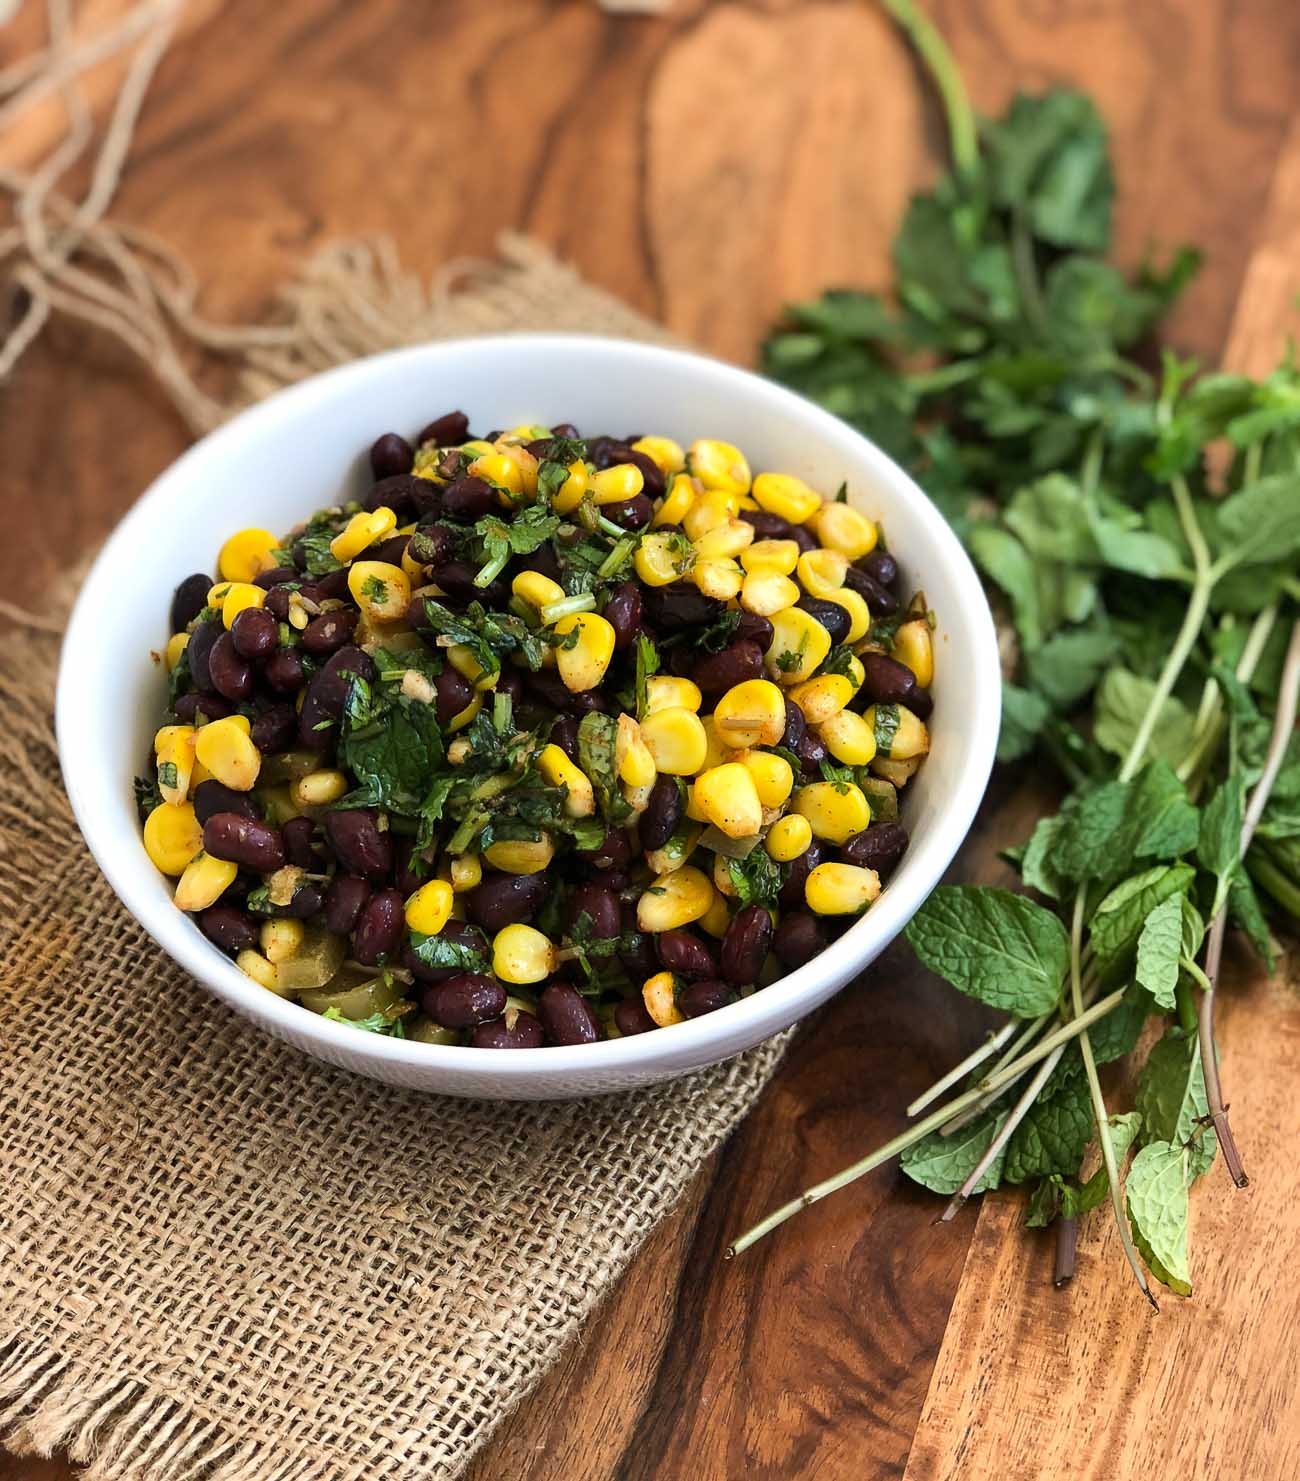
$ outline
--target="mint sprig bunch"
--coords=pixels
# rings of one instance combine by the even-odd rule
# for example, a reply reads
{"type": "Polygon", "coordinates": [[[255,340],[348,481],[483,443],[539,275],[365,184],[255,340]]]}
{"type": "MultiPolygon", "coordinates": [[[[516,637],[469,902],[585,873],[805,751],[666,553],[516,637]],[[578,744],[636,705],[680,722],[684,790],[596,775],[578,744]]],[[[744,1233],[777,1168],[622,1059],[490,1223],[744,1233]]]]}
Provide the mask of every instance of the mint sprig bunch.
{"type": "Polygon", "coordinates": [[[1225,929],[1236,924],[1271,965],[1268,912],[1291,930],[1300,922],[1300,746],[1294,735],[1300,674],[1300,376],[1290,356],[1266,379],[1215,373],[1151,348],[1153,332],[1198,265],[1194,250],[1128,276],[1107,262],[1114,183],[1104,126],[1090,100],[1068,90],[1015,99],[999,121],[977,119],[943,40],[910,0],[883,0],[926,62],[947,112],[953,168],[910,205],[895,241],[892,297],[840,290],[792,308],[763,347],[764,369],[862,428],[903,462],[953,523],[988,581],[1011,649],[999,759],[1056,769],[1065,799],[1008,858],[1020,871],[1024,893],[971,885],[937,889],[906,933],[920,960],[958,989],[1008,1016],[986,1042],[908,1108],[915,1121],[901,1136],[770,1216],[731,1247],[736,1254],[797,1210],[897,1155],[911,1178],[951,1198],[946,1218],[972,1193],[1009,1184],[1029,1187],[1028,1223],[1059,1226],[1058,1275],[1069,1279],[1076,1218],[1110,1199],[1133,1274],[1154,1305],[1146,1272],[1181,1294],[1191,1291],[1188,1190],[1222,1151],[1235,1181],[1246,1184],[1221,1094],[1213,1037],[1214,996],[1225,929]],[[1150,1018],[1163,1026],[1137,1077],[1133,1108],[1114,1114],[1104,1100],[1097,1067],[1133,1054],[1150,1018]],[[1101,1166],[1085,1168],[1095,1142],[1101,1166]]]}

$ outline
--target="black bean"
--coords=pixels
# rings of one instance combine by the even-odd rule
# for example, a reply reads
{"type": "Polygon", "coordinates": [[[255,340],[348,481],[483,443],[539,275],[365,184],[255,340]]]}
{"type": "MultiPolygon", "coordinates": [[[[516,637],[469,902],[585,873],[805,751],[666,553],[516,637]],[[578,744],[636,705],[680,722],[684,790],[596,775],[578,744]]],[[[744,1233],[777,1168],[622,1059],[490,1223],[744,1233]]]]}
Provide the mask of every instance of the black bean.
{"type": "Polygon", "coordinates": [[[845,585],[862,596],[870,613],[876,616],[887,616],[897,611],[900,605],[897,596],[879,583],[866,572],[850,565],[845,574],[845,585]]]}
{"type": "Polygon", "coordinates": [[[580,435],[578,428],[573,424],[565,422],[552,425],[551,432],[554,437],[570,439],[578,439],[580,435]]]}
{"type": "Polygon", "coordinates": [[[205,936],[224,951],[233,954],[246,949],[257,949],[259,944],[259,930],[252,918],[244,911],[230,905],[216,904],[198,913],[195,917],[196,922],[205,936]]]}
{"type": "Polygon", "coordinates": [[[652,499],[664,494],[666,487],[665,475],[656,462],[647,454],[629,447],[621,460],[637,467],[642,472],[644,494],[652,499]]]}
{"type": "Polygon", "coordinates": [[[200,825],[204,825],[212,817],[219,813],[236,813],[249,819],[259,819],[259,813],[250,794],[236,791],[215,780],[205,780],[195,787],[193,801],[196,818],[200,825]]]}
{"type": "Polygon", "coordinates": [[[632,450],[624,440],[602,435],[587,440],[587,458],[597,470],[602,470],[625,461],[632,450]]]}
{"type": "Polygon", "coordinates": [[[737,517],[754,527],[756,540],[771,540],[792,539],[795,526],[781,516],[761,510],[742,510],[737,517]]]}
{"type": "Polygon", "coordinates": [[[691,585],[683,582],[677,582],[670,585],[644,589],[643,601],[646,618],[657,628],[670,632],[686,627],[700,627],[712,623],[723,610],[722,603],[705,596],[691,585]]]}
{"type": "Polygon", "coordinates": [[[273,589],[285,583],[298,583],[298,571],[293,566],[279,566],[257,573],[253,578],[253,583],[269,592],[273,589]]]}
{"type": "Polygon", "coordinates": [[[639,821],[639,834],[643,849],[647,851],[662,848],[673,834],[680,822],[683,810],[680,789],[675,776],[660,773],[656,778],[645,809],[639,821]]]}
{"type": "Polygon", "coordinates": [[[578,722],[572,716],[560,715],[554,723],[549,734],[549,740],[561,748],[571,761],[578,762],[578,722]]]}
{"type": "Polygon", "coordinates": [[[588,690],[572,694],[569,701],[570,712],[579,718],[591,712],[610,713],[610,705],[608,699],[597,690],[588,690]]]}
{"type": "Polygon", "coordinates": [[[884,654],[868,652],[861,655],[864,677],[861,689],[863,696],[873,704],[899,703],[910,707],[916,690],[915,674],[907,666],[884,654]]]}
{"type": "Polygon", "coordinates": [[[670,930],[655,935],[654,942],[659,959],[664,969],[689,980],[711,978],[717,974],[717,964],[710,949],[697,937],[685,930],[670,930]]]}
{"type": "Polygon", "coordinates": [[[532,571],[558,582],[562,575],[562,567],[550,543],[546,542],[533,551],[515,558],[510,567],[512,576],[524,571],[532,571]]]}
{"type": "Polygon", "coordinates": [[[531,919],[544,903],[550,888],[545,873],[522,875],[494,873],[485,875],[481,883],[465,895],[467,913],[472,921],[493,935],[505,926],[531,919]]]}
{"type": "Polygon", "coordinates": [[[236,652],[244,658],[253,659],[264,657],[276,647],[279,636],[278,622],[272,614],[264,609],[250,607],[239,612],[235,618],[230,631],[230,636],[236,652]]]}
{"type": "Polygon", "coordinates": [[[816,540],[811,532],[802,525],[792,525],[788,538],[792,539],[800,548],[801,553],[813,551],[819,548],[816,540]]]}
{"type": "Polygon", "coordinates": [[[203,848],[212,857],[231,862],[263,876],[283,867],[286,861],[284,843],[279,829],[257,819],[251,819],[237,812],[226,812],[212,815],[203,826],[203,848]]]}
{"type": "Polygon", "coordinates": [[[825,743],[812,731],[806,731],[795,749],[795,753],[800,760],[802,776],[817,780],[821,777],[820,769],[821,763],[827,759],[829,754],[825,743]]]}
{"type": "Polygon", "coordinates": [[[443,1028],[466,1029],[502,1016],[507,1004],[507,991],[496,978],[483,974],[459,972],[426,989],[421,1000],[425,1013],[443,1028]]]}
{"type": "Polygon", "coordinates": [[[427,852],[416,853],[414,837],[399,837],[395,847],[395,862],[394,883],[408,897],[433,877],[433,862],[427,852]]]}
{"type": "Polygon", "coordinates": [[[220,621],[210,619],[194,627],[185,651],[192,680],[198,690],[212,693],[214,689],[209,666],[209,659],[212,649],[225,632],[220,621]]]}
{"type": "Polygon", "coordinates": [[[463,411],[455,410],[441,415],[425,426],[418,435],[419,444],[432,443],[440,447],[457,446],[467,440],[469,427],[469,419],[463,411]]]}
{"type": "Polygon", "coordinates": [[[348,644],[334,653],[311,680],[307,687],[299,716],[299,741],[307,748],[319,751],[328,751],[334,740],[334,728],[340,718],[352,675],[372,682],[376,672],[373,662],[363,650],[348,644]]]}
{"type": "Polygon", "coordinates": [[[823,844],[814,838],[804,853],[788,863],[786,878],[778,895],[779,905],[787,911],[805,908],[805,886],[807,878],[813,869],[825,861],[826,850],[823,844]]]}
{"type": "Polygon", "coordinates": [[[280,827],[288,864],[304,869],[313,869],[319,862],[313,847],[314,824],[310,818],[303,816],[289,819],[280,827]]]}
{"type": "Polygon", "coordinates": [[[455,607],[467,605],[471,602],[478,601],[489,607],[503,607],[509,598],[509,584],[498,576],[486,587],[479,587],[474,583],[478,568],[459,560],[453,560],[432,568],[432,578],[446,595],[449,605],[455,607]]]}
{"type": "Polygon", "coordinates": [[[212,685],[220,695],[233,703],[239,703],[251,697],[254,685],[254,673],[250,662],[237,652],[230,632],[223,632],[213,645],[208,657],[208,665],[212,685]]]}
{"type": "Polygon", "coordinates": [[[504,1017],[491,1020],[474,1028],[469,1041],[470,1047],[485,1049],[526,1049],[542,1047],[544,1040],[544,1032],[540,1022],[533,1014],[520,1010],[514,1020],[512,1026],[508,1026],[504,1017]]]}
{"type": "Polygon", "coordinates": [[[274,754],[287,750],[292,746],[297,735],[298,717],[293,705],[288,703],[278,703],[271,705],[253,720],[250,729],[250,738],[255,746],[263,755],[274,754]]]}
{"type": "Polygon", "coordinates": [[[329,599],[344,599],[350,597],[347,567],[325,573],[316,579],[309,589],[304,587],[303,596],[310,595],[313,600],[319,602],[329,599]]]}
{"type": "Polygon", "coordinates": [[[929,690],[918,688],[913,691],[913,693],[907,707],[922,721],[928,720],[933,711],[933,699],[929,690]]]}
{"type": "Polygon", "coordinates": [[[638,531],[646,527],[653,517],[654,508],[649,496],[643,493],[626,500],[619,501],[603,506],[600,510],[601,515],[623,529],[630,531],[638,531]]]}
{"type": "Polygon", "coordinates": [[[756,613],[741,611],[734,637],[755,643],[765,652],[771,646],[774,636],[774,627],[769,619],[756,613]]]}
{"type": "Polygon", "coordinates": [[[633,983],[641,984],[660,970],[654,947],[653,936],[638,930],[635,905],[625,904],[623,908],[623,930],[621,947],[617,954],[620,963],[633,983]]]}
{"type": "Polygon", "coordinates": [[[782,747],[796,754],[807,730],[807,723],[802,711],[797,703],[786,703],[785,708],[785,726],[780,743],[782,747]]]}
{"type": "Polygon", "coordinates": [[[278,623],[287,621],[290,608],[290,599],[293,591],[298,589],[297,584],[278,583],[267,591],[263,609],[271,615],[278,623]]]}
{"type": "Polygon", "coordinates": [[[642,1000],[638,997],[622,1001],[615,1007],[613,1018],[621,1036],[631,1036],[656,1029],[658,1025],[650,1015],[642,1000]]]}
{"type": "Polygon", "coordinates": [[[306,881],[298,884],[289,903],[285,908],[285,913],[289,918],[305,920],[317,915],[323,907],[323,895],[321,890],[316,884],[306,881]]]}
{"type": "Polygon", "coordinates": [[[694,681],[705,695],[719,694],[744,681],[762,677],[764,672],[763,651],[755,642],[741,639],[733,642],[717,653],[700,658],[693,665],[690,671],[694,681]]]}
{"type": "Polygon", "coordinates": [[[324,922],[328,931],[338,936],[350,936],[365,905],[370,897],[370,887],[364,879],[354,875],[338,874],[331,882],[326,893],[324,904],[324,922]]]}
{"type": "Polygon", "coordinates": [[[431,523],[417,528],[410,537],[407,549],[411,559],[424,567],[431,567],[444,563],[452,557],[456,546],[455,536],[447,526],[439,523],[431,523]]]}
{"type": "Polygon", "coordinates": [[[204,573],[194,573],[183,580],[175,590],[170,609],[170,631],[174,633],[184,631],[207,604],[207,594],[214,584],[212,578],[204,573]]]}
{"type": "Polygon", "coordinates": [[[379,437],[370,448],[369,461],[374,478],[378,481],[392,476],[410,474],[415,454],[409,443],[397,433],[389,432],[379,437]]]}
{"type": "Polygon", "coordinates": [[[782,915],[773,936],[772,949],[779,961],[785,966],[793,968],[801,966],[817,955],[825,948],[826,940],[816,917],[802,910],[793,910],[782,915]]]}
{"type": "Polygon", "coordinates": [[[342,866],[351,873],[362,875],[374,882],[385,880],[393,868],[394,852],[392,833],[378,828],[378,815],[373,809],[355,809],[332,810],[325,815],[325,827],[328,840],[342,866]]]}
{"type": "Polygon", "coordinates": [[[232,713],[232,707],[228,702],[216,695],[193,692],[178,697],[174,707],[178,721],[187,724],[195,724],[201,715],[206,722],[223,718],[232,713]]]}
{"type": "Polygon", "coordinates": [[[529,695],[535,702],[548,709],[563,712],[567,711],[572,699],[572,694],[563,683],[556,671],[543,669],[535,673],[529,673],[524,680],[529,695]]]}
{"type": "Polygon", "coordinates": [[[302,688],[307,679],[306,667],[301,655],[295,649],[278,649],[269,655],[263,664],[262,673],[268,685],[278,693],[293,694],[302,688]]]}
{"type": "Polygon", "coordinates": [[[382,478],[374,484],[362,500],[363,507],[368,511],[372,512],[382,507],[390,508],[398,517],[399,523],[416,510],[418,500],[431,485],[425,480],[408,474],[382,478]]]}
{"type": "Polygon", "coordinates": [[[641,630],[642,602],[640,590],[636,582],[628,581],[615,587],[603,610],[603,615],[614,629],[616,652],[630,647],[641,630]]]}
{"type": "Polygon", "coordinates": [[[814,618],[830,635],[833,643],[843,642],[847,638],[851,625],[851,620],[846,609],[838,604],[810,596],[804,595],[796,605],[801,610],[814,618]]]}
{"type": "Polygon", "coordinates": [[[320,656],[332,653],[351,641],[359,614],[351,608],[341,608],[322,613],[311,619],[301,633],[301,642],[304,649],[311,654],[320,656]]]}
{"type": "Polygon", "coordinates": [[[686,985],[677,996],[678,1006],[687,1018],[696,1018],[728,1005],[734,999],[734,993],[727,983],[719,980],[702,980],[686,985]]]}
{"type": "Polygon", "coordinates": [[[515,711],[524,703],[524,683],[523,672],[517,667],[508,664],[503,666],[498,678],[494,694],[508,696],[515,711]]]}
{"type": "Polygon", "coordinates": [[[400,947],[404,926],[404,899],[397,890],[389,888],[373,894],[362,910],[352,934],[352,954],[355,960],[363,965],[372,966],[391,956],[400,947]]]}
{"type": "Polygon", "coordinates": [[[856,562],[856,566],[883,587],[892,588],[898,580],[899,570],[896,561],[888,551],[878,548],[856,562]]]}
{"type": "Polygon", "coordinates": [[[472,702],[474,690],[469,681],[456,670],[448,666],[434,681],[436,697],[436,714],[439,725],[446,726],[472,702]]]}
{"type": "Polygon", "coordinates": [[[464,475],[445,487],[442,497],[442,511],[446,517],[463,522],[474,522],[491,512],[496,506],[495,493],[491,486],[483,480],[469,475],[464,475]]]}
{"type": "Polygon", "coordinates": [[[363,553],[364,559],[400,566],[410,538],[408,535],[394,535],[366,549],[363,553]]]}
{"type": "Polygon", "coordinates": [[[571,984],[564,982],[553,982],[544,989],[538,1001],[539,1017],[548,1038],[556,1045],[570,1045],[594,1043],[602,1037],[600,1024],[592,1008],[571,984]]]}
{"type": "Polygon", "coordinates": [[[589,919],[589,935],[595,939],[611,939],[617,937],[621,930],[620,904],[616,894],[607,884],[586,883],[576,887],[567,904],[566,918],[569,929],[573,929],[575,923],[584,913],[589,919]]]}
{"type": "Polygon", "coordinates": [[[594,849],[576,851],[578,858],[594,863],[600,869],[624,866],[631,858],[631,845],[627,834],[620,829],[609,829],[601,843],[594,849]]]}
{"type": "MultiPolygon", "coordinates": [[[[439,940],[452,942],[484,956],[490,955],[488,944],[482,932],[475,927],[463,922],[449,920],[438,934],[439,940]]],[[[449,980],[464,970],[460,967],[440,968],[427,965],[417,954],[408,940],[401,955],[403,966],[410,971],[417,981],[428,984],[449,980]]]]}
{"type": "Polygon", "coordinates": [[[739,987],[755,984],[767,958],[773,931],[772,920],[768,910],[760,905],[754,904],[742,908],[732,919],[723,940],[720,956],[722,976],[734,986],[739,987]]]}
{"type": "Polygon", "coordinates": [[[884,876],[894,869],[908,847],[909,838],[906,828],[898,822],[878,822],[848,839],[841,849],[841,859],[846,863],[872,869],[884,876]]]}

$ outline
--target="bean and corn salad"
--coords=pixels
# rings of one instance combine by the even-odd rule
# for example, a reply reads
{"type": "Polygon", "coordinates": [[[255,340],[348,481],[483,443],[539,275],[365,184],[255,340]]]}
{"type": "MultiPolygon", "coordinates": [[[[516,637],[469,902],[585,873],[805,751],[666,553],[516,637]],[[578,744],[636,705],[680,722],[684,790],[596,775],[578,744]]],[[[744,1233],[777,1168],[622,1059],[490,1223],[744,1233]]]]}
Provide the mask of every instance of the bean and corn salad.
{"type": "Polygon", "coordinates": [[[922,597],[902,599],[898,568],[870,518],[784,472],[752,472],[736,446],[705,438],[685,450],[666,436],[581,438],[573,426],[525,426],[473,439],[465,414],[452,411],[425,427],[414,444],[389,432],[369,450],[373,485],[361,501],[324,509],[284,538],[257,527],[234,533],[220,550],[217,575],[194,573],[175,590],[165,654],[170,710],[155,737],[150,775],[136,781],[146,849],[202,932],[265,989],[360,1029],[418,1040],[502,1049],[574,1044],[662,1029],[720,1008],[812,958],[874,900],[908,844],[897,797],[928,753],[933,620],[922,597]]]}

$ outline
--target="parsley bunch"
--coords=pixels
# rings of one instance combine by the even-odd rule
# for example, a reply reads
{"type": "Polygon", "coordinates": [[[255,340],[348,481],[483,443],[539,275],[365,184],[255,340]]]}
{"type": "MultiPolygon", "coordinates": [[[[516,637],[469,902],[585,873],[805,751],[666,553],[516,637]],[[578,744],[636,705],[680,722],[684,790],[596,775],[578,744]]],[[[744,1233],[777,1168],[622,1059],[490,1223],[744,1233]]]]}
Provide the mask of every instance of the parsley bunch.
{"type": "Polygon", "coordinates": [[[1069,90],[1015,98],[1001,120],[976,119],[946,46],[911,0],[883,0],[928,65],[947,113],[953,168],[909,206],[894,244],[894,295],[836,291],[792,308],[763,347],[764,369],[859,426],[909,468],[962,536],[1002,613],[1013,678],[1005,687],[999,759],[1055,767],[1066,797],[1009,856],[1027,891],[942,886],[920,910],[906,933],[920,960],[959,990],[1008,1016],[984,1044],[907,1109],[917,1120],[903,1135],[766,1219],[734,1244],[736,1253],[808,1203],[899,1154],[910,1178],[952,1198],[947,1219],[971,1193],[1008,1184],[1027,1186],[1030,1225],[1058,1224],[1058,1276],[1069,1279],[1076,1218],[1110,1199],[1134,1276],[1153,1303],[1146,1272],[1183,1295],[1190,1291],[1189,1190],[1222,1146],[1230,1173],[1245,1184],[1218,1083],[1212,1008],[1225,927],[1235,923],[1271,965],[1268,911],[1292,929],[1300,922],[1300,746],[1294,734],[1300,666],[1300,375],[1289,357],[1265,380],[1215,373],[1150,348],[1153,330],[1198,266],[1192,249],[1129,276],[1107,262],[1114,183],[1104,127],[1090,100],[1069,90]],[[1151,1017],[1163,1027],[1138,1074],[1134,1108],[1113,1115],[1104,1100],[1097,1067],[1132,1054],[1151,1017]],[[1084,1173],[1094,1141],[1101,1165],[1084,1173]]]}

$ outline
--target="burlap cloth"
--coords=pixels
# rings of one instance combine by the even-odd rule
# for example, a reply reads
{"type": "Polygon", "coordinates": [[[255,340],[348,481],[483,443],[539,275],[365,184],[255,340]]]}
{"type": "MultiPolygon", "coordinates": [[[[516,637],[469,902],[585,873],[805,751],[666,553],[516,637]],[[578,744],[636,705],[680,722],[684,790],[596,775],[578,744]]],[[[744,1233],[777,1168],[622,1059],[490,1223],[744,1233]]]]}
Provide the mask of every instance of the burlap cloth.
{"type": "MultiPolygon", "coordinates": [[[[0,1435],[21,1454],[64,1448],[98,1481],[323,1481],[454,1477],[563,1350],[650,1232],[751,1105],[781,1057],[780,1041],[656,1090],[573,1103],[500,1104],[433,1098],[378,1085],[310,1060],[233,1016],[162,955],[118,902],[83,846],[62,788],[50,717],[58,622],[27,622],[0,648],[0,1435]]],[[[319,332],[262,377],[265,385],[388,341],[506,328],[574,328],[653,337],[660,332],[541,253],[514,241],[503,266],[418,304],[400,294],[373,253],[346,248],[318,261],[295,291],[311,300],[319,332]]]]}

